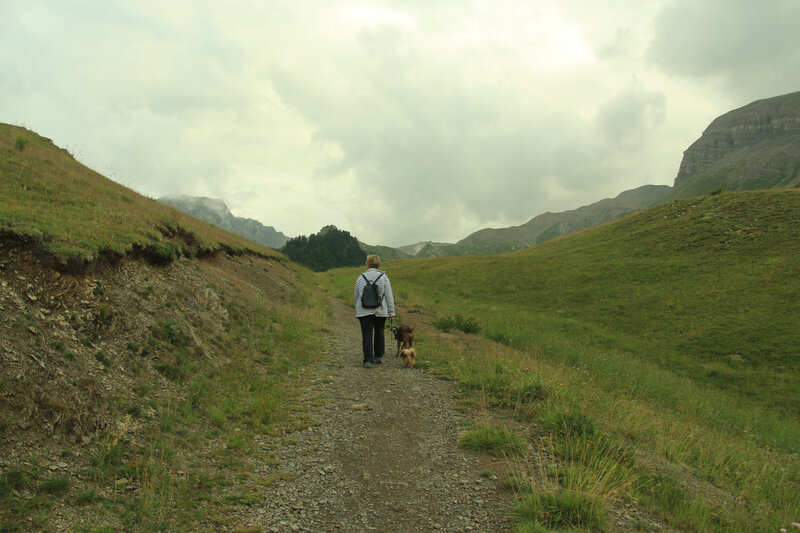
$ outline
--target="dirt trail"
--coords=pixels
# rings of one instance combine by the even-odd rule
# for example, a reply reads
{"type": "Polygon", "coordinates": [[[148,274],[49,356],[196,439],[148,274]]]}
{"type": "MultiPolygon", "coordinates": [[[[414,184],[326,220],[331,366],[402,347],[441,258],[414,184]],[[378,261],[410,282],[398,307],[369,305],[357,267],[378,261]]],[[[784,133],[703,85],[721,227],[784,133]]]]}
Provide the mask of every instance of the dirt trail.
{"type": "MultiPolygon", "coordinates": [[[[360,331],[351,309],[340,302],[333,301],[333,321],[337,333],[330,338],[326,357],[307,394],[309,399],[323,397],[326,402],[313,413],[319,424],[288,436],[274,451],[278,464],[263,466],[264,478],[277,480],[270,500],[254,506],[252,519],[267,531],[372,531],[395,532],[432,531],[503,531],[508,529],[509,497],[499,489],[491,459],[458,449],[457,438],[467,420],[457,411],[454,385],[419,370],[406,370],[394,355],[395,345],[387,331],[387,356],[384,364],[368,369],[361,368],[360,331]]],[[[419,346],[420,355],[424,358],[424,346],[419,346]]]]}

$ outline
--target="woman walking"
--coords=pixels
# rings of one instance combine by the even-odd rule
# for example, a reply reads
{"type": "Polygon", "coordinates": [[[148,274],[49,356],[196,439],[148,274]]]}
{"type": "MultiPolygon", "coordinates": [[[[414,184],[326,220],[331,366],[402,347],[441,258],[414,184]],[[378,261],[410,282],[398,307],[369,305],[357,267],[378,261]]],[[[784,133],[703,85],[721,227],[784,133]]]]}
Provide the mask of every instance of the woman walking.
{"type": "Polygon", "coordinates": [[[372,364],[381,364],[385,352],[384,327],[387,318],[394,318],[394,300],[390,282],[384,271],[379,270],[381,263],[379,256],[372,254],[367,257],[367,270],[357,278],[354,290],[354,301],[355,313],[360,323],[362,336],[363,364],[364,368],[370,368],[372,364]],[[377,290],[377,307],[372,307],[367,298],[363,298],[366,288],[369,292],[372,284],[377,290]]]}

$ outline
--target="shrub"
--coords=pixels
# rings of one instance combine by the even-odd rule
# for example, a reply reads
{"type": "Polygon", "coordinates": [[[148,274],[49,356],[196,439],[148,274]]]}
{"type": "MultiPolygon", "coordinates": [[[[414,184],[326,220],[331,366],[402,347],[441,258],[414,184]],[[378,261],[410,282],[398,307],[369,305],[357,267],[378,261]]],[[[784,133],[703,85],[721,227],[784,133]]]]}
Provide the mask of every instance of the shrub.
{"type": "Polygon", "coordinates": [[[113,316],[113,310],[110,304],[103,304],[99,306],[97,312],[96,319],[99,324],[107,325],[111,323],[113,316]]]}
{"type": "Polygon", "coordinates": [[[95,354],[95,359],[105,367],[106,367],[110,366],[111,362],[107,355],[104,351],[100,350],[98,350],[95,354]]]}
{"type": "Polygon", "coordinates": [[[163,342],[165,342],[177,347],[187,344],[189,340],[187,335],[184,334],[180,329],[177,324],[170,320],[163,320],[151,328],[152,333],[155,338],[163,342]]]}
{"type": "Polygon", "coordinates": [[[17,137],[14,146],[16,150],[20,152],[24,151],[28,143],[29,142],[25,139],[21,137],[17,137]]]}

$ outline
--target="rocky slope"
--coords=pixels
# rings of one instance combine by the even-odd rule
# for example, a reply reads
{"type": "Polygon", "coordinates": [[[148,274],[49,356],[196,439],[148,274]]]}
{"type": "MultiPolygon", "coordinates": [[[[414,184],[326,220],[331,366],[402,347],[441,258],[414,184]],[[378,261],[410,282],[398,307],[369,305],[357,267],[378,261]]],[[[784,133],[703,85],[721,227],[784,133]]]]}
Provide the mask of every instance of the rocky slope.
{"type": "Polygon", "coordinates": [[[706,128],[701,137],[686,150],[674,183],[674,191],[669,198],[679,198],[701,195],[717,189],[736,191],[798,186],[800,182],[800,91],[785,95],[757,101],[718,117],[706,128]]]}
{"type": "Polygon", "coordinates": [[[257,220],[234,216],[223,200],[203,197],[182,196],[162,197],[157,201],[175,208],[185,213],[226,230],[230,231],[247,239],[274,249],[282,247],[287,241],[288,237],[271,226],[265,226],[257,220]]]}

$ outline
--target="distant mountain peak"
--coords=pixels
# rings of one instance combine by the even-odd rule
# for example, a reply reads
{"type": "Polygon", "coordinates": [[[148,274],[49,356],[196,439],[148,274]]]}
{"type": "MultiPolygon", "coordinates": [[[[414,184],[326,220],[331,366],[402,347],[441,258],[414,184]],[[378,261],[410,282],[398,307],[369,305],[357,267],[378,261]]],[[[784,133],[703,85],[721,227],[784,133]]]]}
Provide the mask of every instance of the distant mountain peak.
{"type": "Polygon", "coordinates": [[[201,206],[216,212],[221,215],[231,214],[229,209],[224,200],[206,197],[195,197],[184,195],[178,195],[176,196],[165,196],[158,199],[160,203],[178,202],[190,205],[201,206]]]}
{"type": "Polygon", "coordinates": [[[253,219],[234,216],[224,201],[219,199],[204,197],[195,197],[184,195],[158,197],[159,202],[177,209],[189,215],[205,221],[244,237],[254,242],[259,243],[274,249],[280,248],[288,241],[288,237],[271,226],[265,226],[260,222],[253,219]]]}

